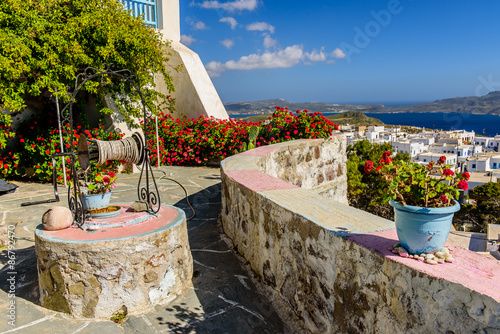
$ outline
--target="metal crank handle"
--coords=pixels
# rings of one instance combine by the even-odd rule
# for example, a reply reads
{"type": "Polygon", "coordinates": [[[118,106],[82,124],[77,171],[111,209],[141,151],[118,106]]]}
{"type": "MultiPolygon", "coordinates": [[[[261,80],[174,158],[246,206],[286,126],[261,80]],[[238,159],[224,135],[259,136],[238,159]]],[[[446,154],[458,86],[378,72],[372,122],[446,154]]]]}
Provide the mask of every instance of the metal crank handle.
{"type": "Polygon", "coordinates": [[[51,199],[49,200],[43,201],[29,202],[21,203],[22,208],[23,207],[28,206],[41,204],[52,203],[59,202],[59,199],[51,199]]]}

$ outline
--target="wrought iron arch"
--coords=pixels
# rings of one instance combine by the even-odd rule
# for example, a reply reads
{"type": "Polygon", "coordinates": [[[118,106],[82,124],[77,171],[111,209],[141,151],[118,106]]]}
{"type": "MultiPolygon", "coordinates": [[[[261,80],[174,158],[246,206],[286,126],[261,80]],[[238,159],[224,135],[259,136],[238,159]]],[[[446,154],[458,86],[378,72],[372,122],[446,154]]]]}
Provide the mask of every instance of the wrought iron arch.
{"type": "MultiPolygon", "coordinates": [[[[80,155],[88,155],[89,151],[79,151],[75,145],[73,121],[73,106],[77,96],[86,83],[104,75],[117,77],[124,81],[129,83],[141,99],[145,128],[153,116],[151,109],[147,104],[144,94],[137,83],[137,76],[133,74],[127,69],[114,70],[114,64],[104,64],[104,71],[93,67],[88,67],[76,76],[73,90],[67,93],[68,101],[60,111],[59,114],[64,125],[69,124],[70,132],[70,151],[52,154],[53,175],[53,179],[55,198],[46,201],[23,203],[23,206],[55,202],[59,202],[59,197],[57,185],[56,157],[69,157],[73,186],[69,187],[68,192],[68,201],[70,210],[72,210],[74,216],[74,220],[79,227],[83,228],[86,217],[82,202],[80,186],[78,182],[84,171],[76,169],[76,161],[80,155]]],[[[142,166],[137,188],[138,199],[147,202],[149,212],[155,214],[160,210],[161,202],[158,187],[155,180],[150,161],[150,151],[148,145],[148,132],[144,131],[144,143],[142,143],[142,154],[143,158],[140,163],[142,166]],[[144,186],[140,187],[143,182],[144,177],[144,186]]]]}

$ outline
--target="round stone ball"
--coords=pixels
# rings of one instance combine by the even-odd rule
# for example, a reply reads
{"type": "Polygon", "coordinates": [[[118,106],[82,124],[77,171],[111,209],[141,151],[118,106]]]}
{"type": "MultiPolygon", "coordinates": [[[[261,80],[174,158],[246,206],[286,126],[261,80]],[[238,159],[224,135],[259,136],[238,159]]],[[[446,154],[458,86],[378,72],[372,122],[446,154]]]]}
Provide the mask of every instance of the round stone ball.
{"type": "Polygon", "coordinates": [[[68,208],[60,206],[53,206],[43,214],[42,221],[43,228],[50,231],[59,230],[67,228],[71,226],[73,222],[73,217],[72,213],[68,208]]]}

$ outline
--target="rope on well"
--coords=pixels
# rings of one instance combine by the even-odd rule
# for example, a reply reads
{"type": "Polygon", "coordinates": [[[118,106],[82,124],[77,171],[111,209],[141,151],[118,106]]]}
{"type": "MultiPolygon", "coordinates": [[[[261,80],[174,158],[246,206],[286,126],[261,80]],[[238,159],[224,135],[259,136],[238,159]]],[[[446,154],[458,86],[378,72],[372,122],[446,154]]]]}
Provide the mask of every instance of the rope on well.
{"type": "Polygon", "coordinates": [[[136,141],[133,137],[128,137],[121,140],[111,141],[104,141],[96,140],[97,146],[98,146],[99,156],[98,165],[102,165],[108,160],[123,160],[134,164],[138,164],[140,159],[140,155],[139,148],[136,141]]]}

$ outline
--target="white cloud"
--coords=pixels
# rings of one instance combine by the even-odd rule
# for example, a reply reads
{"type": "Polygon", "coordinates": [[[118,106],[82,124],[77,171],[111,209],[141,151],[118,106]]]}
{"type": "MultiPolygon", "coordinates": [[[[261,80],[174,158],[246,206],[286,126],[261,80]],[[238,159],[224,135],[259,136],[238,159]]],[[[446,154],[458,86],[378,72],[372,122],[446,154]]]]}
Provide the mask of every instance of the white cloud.
{"type": "Polygon", "coordinates": [[[227,48],[230,49],[235,44],[234,40],[226,39],[219,42],[227,48]]]}
{"type": "Polygon", "coordinates": [[[225,10],[229,12],[241,11],[245,10],[252,11],[258,7],[259,1],[257,0],[238,0],[226,2],[222,3],[218,1],[211,1],[207,0],[198,4],[194,4],[203,8],[208,9],[221,9],[225,10]]]}
{"type": "Polygon", "coordinates": [[[186,46],[190,46],[192,43],[196,41],[196,39],[189,35],[181,35],[181,37],[180,42],[186,46]]]}
{"type": "Polygon", "coordinates": [[[293,45],[281,50],[274,52],[267,51],[260,55],[256,54],[241,57],[240,59],[236,61],[232,60],[222,63],[215,61],[209,62],[206,66],[207,71],[211,77],[218,77],[222,73],[228,70],[247,70],[262,69],[285,68],[291,67],[297,65],[304,57],[303,47],[298,45],[293,45]]]}
{"type": "Polygon", "coordinates": [[[331,54],[332,57],[337,58],[345,58],[346,56],[344,52],[339,48],[336,48],[331,54]]]}
{"type": "Polygon", "coordinates": [[[196,21],[198,22],[194,22],[191,24],[194,30],[207,30],[208,28],[205,23],[201,21],[196,21]]]}
{"type": "Polygon", "coordinates": [[[311,52],[306,52],[305,55],[310,61],[315,62],[322,61],[326,61],[327,57],[327,56],[323,50],[323,49],[318,52],[319,51],[314,50],[311,52]]]}
{"type": "Polygon", "coordinates": [[[186,17],[185,21],[189,24],[190,24],[193,30],[207,30],[208,28],[208,26],[203,22],[202,21],[198,21],[190,17],[186,17]]]}
{"type": "Polygon", "coordinates": [[[267,23],[263,22],[256,22],[246,26],[246,29],[250,31],[269,31],[270,33],[274,33],[275,29],[275,27],[267,23]]]}
{"type": "Polygon", "coordinates": [[[237,22],[233,17],[225,17],[221,19],[220,18],[219,22],[223,22],[231,24],[230,25],[232,30],[234,30],[238,23],[237,22]]]}
{"type": "Polygon", "coordinates": [[[277,44],[277,40],[273,39],[268,33],[264,34],[264,41],[263,43],[265,48],[270,48],[276,45],[277,44]]]}

